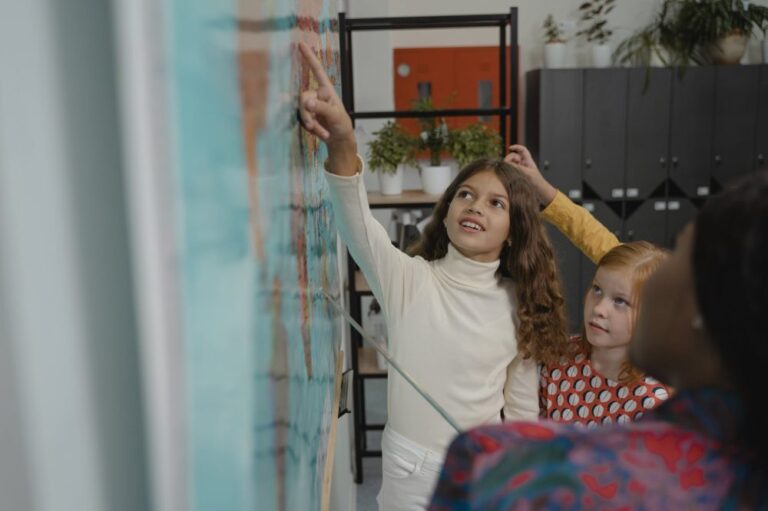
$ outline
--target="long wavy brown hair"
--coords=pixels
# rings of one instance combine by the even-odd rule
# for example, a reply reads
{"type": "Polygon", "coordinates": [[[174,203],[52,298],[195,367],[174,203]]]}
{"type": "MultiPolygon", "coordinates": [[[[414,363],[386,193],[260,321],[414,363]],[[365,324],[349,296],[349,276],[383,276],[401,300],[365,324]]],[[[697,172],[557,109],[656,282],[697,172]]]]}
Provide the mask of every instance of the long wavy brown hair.
{"type": "MultiPolygon", "coordinates": [[[[642,289],[646,281],[668,256],[667,251],[647,241],[633,241],[615,247],[602,256],[596,268],[602,268],[625,271],[629,273],[631,294],[630,299],[634,309],[633,328],[642,307],[640,298],[642,289]]],[[[619,376],[619,382],[623,384],[630,383],[641,379],[645,376],[640,370],[632,365],[629,361],[624,361],[619,376]]],[[[587,340],[586,331],[582,329],[582,335],[576,344],[576,351],[590,356],[593,346],[587,340]]]]}
{"type": "Polygon", "coordinates": [[[420,256],[429,261],[445,257],[450,242],[444,222],[451,202],[462,184],[474,174],[484,171],[492,171],[504,186],[509,197],[510,243],[504,243],[500,256],[500,274],[513,280],[517,303],[517,315],[516,319],[518,350],[525,358],[532,358],[539,362],[553,363],[560,359],[565,350],[568,340],[563,297],[554,252],[539,215],[539,204],[534,190],[524,175],[517,169],[500,159],[479,159],[465,166],[446,190],[434,209],[432,219],[426,227],[419,241],[408,251],[411,255],[420,256]]]}

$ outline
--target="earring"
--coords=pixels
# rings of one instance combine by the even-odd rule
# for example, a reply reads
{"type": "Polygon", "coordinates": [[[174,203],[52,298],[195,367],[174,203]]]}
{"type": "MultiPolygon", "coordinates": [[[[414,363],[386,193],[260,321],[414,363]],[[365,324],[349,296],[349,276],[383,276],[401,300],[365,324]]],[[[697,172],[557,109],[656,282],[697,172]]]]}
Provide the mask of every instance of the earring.
{"type": "Polygon", "coordinates": [[[691,321],[691,328],[698,331],[703,330],[703,320],[700,314],[697,314],[691,321]]]}
{"type": "Polygon", "coordinates": [[[512,240],[510,239],[509,238],[506,242],[507,246],[510,247],[512,246],[512,240]]]}

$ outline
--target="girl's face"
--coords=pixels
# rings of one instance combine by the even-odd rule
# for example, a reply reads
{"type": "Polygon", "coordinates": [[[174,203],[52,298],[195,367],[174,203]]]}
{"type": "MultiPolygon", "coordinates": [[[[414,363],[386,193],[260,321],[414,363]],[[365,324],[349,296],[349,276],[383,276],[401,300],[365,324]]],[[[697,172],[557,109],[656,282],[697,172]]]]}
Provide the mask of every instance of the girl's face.
{"type": "Polygon", "coordinates": [[[634,303],[632,303],[632,281],[630,272],[622,269],[599,267],[596,273],[591,286],[587,293],[584,308],[584,322],[588,343],[597,348],[614,348],[627,346],[631,340],[634,318],[634,303]]]}
{"type": "Polygon", "coordinates": [[[457,250],[468,258],[483,262],[490,262],[499,259],[501,251],[509,236],[510,221],[509,216],[509,198],[505,187],[492,170],[484,170],[476,173],[461,184],[451,201],[444,221],[448,237],[457,250]]]}

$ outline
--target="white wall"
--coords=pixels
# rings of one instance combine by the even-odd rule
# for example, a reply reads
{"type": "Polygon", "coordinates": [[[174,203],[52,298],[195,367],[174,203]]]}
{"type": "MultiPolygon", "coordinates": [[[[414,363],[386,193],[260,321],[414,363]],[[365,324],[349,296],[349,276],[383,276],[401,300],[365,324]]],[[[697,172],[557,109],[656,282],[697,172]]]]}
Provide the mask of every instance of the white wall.
{"type": "Polygon", "coordinates": [[[94,0],[29,0],[22,2],[4,1],[0,23],[0,273],[1,277],[0,352],[4,365],[13,365],[13,372],[2,371],[0,478],[12,472],[14,479],[0,483],[2,509],[87,511],[147,509],[141,398],[123,195],[121,160],[117,121],[109,2],[94,0]]]}

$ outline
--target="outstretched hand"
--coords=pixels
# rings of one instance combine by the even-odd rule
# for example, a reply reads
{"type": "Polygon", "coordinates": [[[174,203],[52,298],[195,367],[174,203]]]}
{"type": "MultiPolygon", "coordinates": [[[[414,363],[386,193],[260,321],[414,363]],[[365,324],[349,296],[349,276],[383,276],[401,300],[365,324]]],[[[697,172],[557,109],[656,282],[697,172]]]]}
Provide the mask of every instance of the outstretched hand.
{"type": "Polygon", "coordinates": [[[349,158],[356,159],[356,144],[352,122],[335,90],[334,86],[325,71],[320,61],[309,46],[303,42],[299,42],[298,47],[304,63],[308,65],[318,85],[314,90],[307,89],[302,91],[299,99],[299,114],[302,125],[307,132],[315,135],[325,142],[329,149],[329,168],[338,170],[339,164],[349,163],[349,158]]]}
{"type": "Polygon", "coordinates": [[[543,177],[531,154],[525,146],[518,144],[509,147],[509,153],[505,156],[504,160],[519,169],[525,175],[536,190],[540,201],[543,205],[547,205],[553,200],[558,191],[543,177]]]}

